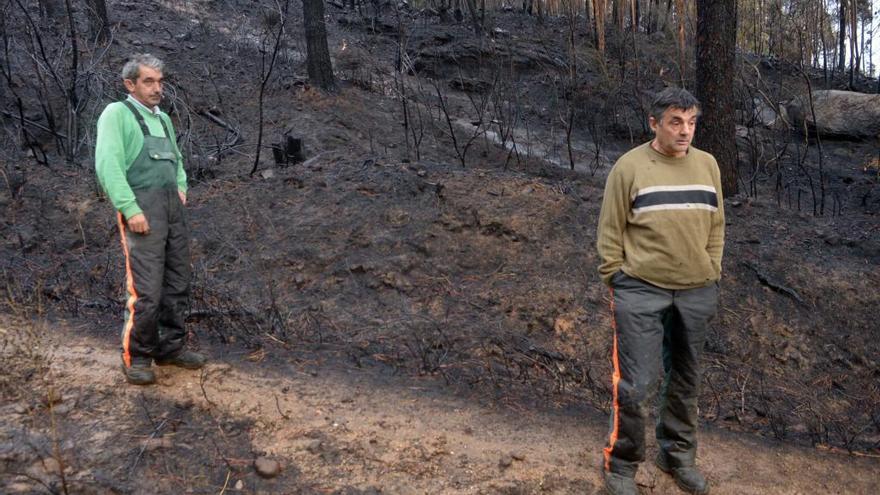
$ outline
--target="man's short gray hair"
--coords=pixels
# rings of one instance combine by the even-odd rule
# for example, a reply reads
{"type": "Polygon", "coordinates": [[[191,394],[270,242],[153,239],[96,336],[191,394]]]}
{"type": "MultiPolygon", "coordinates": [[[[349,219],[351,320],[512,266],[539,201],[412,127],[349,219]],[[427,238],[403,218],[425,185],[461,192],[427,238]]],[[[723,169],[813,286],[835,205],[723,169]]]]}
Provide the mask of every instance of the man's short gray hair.
{"type": "Polygon", "coordinates": [[[656,94],[651,106],[650,115],[655,121],[660,122],[663,114],[668,108],[676,108],[686,110],[696,108],[698,117],[701,114],[700,101],[691,93],[683,88],[669,87],[656,94]]]}
{"type": "Polygon", "coordinates": [[[158,71],[162,72],[164,67],[164,63],[156,57],[148,53],[141,54],[135,54],[129,59],[123,67],[121,74],[124,81],[126,79],[136,81],[139,76],[139,70],[141,66],[146,66],[158,71]]]}

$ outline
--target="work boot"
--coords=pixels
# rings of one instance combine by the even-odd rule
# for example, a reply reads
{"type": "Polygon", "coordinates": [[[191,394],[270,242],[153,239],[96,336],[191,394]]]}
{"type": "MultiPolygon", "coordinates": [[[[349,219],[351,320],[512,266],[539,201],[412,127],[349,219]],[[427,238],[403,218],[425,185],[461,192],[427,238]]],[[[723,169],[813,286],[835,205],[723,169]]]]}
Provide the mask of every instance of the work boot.
{"type": "Polygon", "coordinates": [[[156,382],[156,378],[155,374],[151,368],[151,358],[132,357],[130,363],[132,364],[128,367],[123,361],[122,370],[127,382],[136,385],[149,385],[156,382]]]}
{"type": "Polygon", "coordinates": [[[200,369],[206,364],[207,358],[203,354],[187,350],[182,350],[171,356],[154,360],[158,366],[175,366],[187,369],[200,369]]]}
{"type": "Polygon", "coordinates": [[[638,490],[634,478],[611,472],[605,472],[605,493],[609,495],[638,495],[638,490]]]}
{"type": "Polygon", "coordinates": [[[682,490],[690,494],[697,495],[707,495],[709,492],[709,486],[708,482],[698,469],[694,466],[685,466],[674,468],[670,466],[665,455],[660,451],[655,461],[656,466],[662,471],[672,476],[677,486],[682,490]]]}

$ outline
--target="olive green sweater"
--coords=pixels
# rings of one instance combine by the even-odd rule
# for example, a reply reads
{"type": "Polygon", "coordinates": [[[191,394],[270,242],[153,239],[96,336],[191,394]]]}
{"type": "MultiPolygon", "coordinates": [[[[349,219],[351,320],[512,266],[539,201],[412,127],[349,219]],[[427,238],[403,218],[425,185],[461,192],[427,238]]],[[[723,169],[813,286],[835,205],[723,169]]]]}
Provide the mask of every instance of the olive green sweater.
{"type": "MultiPolygon", "coordinates": [[[[126,178],[126,173],[140,152],[143,146],[143,133],[134,115],[122,102],[115,102],[108,105],[98,119],[95,156],[95,166],[99,182],[115,208],[127,219],[142,212],[133,192],[126,178]]],[[[159,119],[163,119],[168,129],[173,146],[178,158],[177,181],[178,189],[185,193],[187,189],[187,180],[183,165],[182,156],[176,144],[174,128],[168,115],[160,111],[155,113],[130,96],[128,99],[143,116],[151,135],[161,137],[165,134],[159,119]]]]}
{"type": "Polygon", "coordinates": [[[720,278],[725,226],[719,168],[715,159],[710,154],[691,147],[686,157],[674,158],[661,154],[646,143],[623,155],[615,164],[608,176],[599,220],[597,246],[601,261],[599,269],[602,280],[609,285],[613,275],[620,269],[628,275],[661,287],[675,290],[704,286],[720,278]]]}

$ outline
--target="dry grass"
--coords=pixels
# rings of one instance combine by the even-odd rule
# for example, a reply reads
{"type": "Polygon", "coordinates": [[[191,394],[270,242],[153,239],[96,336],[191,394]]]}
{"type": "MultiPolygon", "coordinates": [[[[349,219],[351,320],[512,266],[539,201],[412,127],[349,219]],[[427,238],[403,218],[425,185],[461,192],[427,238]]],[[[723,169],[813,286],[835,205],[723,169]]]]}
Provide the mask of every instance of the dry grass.
{"type": "Polygon", "coordinates": [[[50,354],[43,343],[48,325],[44,319],[24,313],[0,315],[0,360],[3,364],[3,371],[0,375],[0,397],[4,400],[20,400],[34,396],[40,388],[34,385],[41,385],[49,370],[50,354]]]}

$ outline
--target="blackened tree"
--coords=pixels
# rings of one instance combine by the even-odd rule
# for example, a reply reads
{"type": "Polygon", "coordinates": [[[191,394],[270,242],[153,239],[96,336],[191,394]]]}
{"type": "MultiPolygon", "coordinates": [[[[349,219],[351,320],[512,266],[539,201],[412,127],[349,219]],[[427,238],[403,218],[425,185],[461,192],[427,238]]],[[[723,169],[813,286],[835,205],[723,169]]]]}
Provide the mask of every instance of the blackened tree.
{"type": "Polygon", "coordinates": [[[703,113],[696,137],[697,145],[716,156],[721,171],[723,192],[727,196],[736,194],[738,185],[737,164],[737,153],[735,135],[735,106],[734,91],[729,90],[732,83],[736,78],[735,69],[735,58],[737,23],[736,0],[697,0],[696,64],[696,93],[701,102],[703,113]]]}
{"type": "Polygon", "coordinates": [[[336,87],[327,41],[326,28],[324,18],[324,0],[303,0],[303,9],[305,34],[307,49],[307,65],[308,75],[311,82],[324,90],[333,91],[336,87]]]}
{"type": "Polygon", "coordinates": [[[89,12],[89,16],[93,35],[95,35],[99,41],[105,41],[109,38],[110,30],[106,0],[87,0],[87,4],[89,12]]]}

